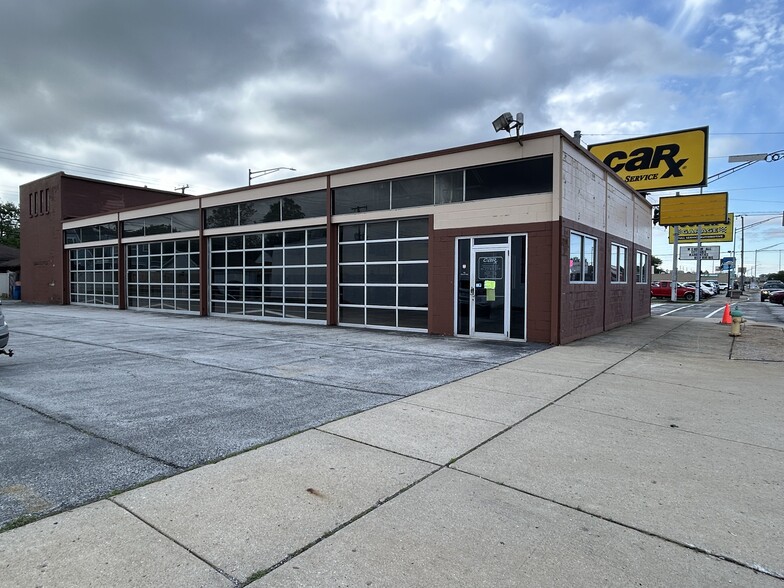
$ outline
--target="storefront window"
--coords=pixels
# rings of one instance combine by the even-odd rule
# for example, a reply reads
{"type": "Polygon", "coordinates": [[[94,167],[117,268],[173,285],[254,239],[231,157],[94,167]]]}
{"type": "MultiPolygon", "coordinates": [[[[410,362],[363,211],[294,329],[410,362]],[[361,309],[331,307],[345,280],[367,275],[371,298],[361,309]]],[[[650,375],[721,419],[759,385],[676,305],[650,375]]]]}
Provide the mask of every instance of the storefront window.
{"type": "Polygon", "coordinates": [[[570,270],[570,283],[592,283],[596,281],[596,276],[595,272],[596,264],[597,239],[580,233],[572,232],[570,235],[570,252],[569,256],[570,270]]]}

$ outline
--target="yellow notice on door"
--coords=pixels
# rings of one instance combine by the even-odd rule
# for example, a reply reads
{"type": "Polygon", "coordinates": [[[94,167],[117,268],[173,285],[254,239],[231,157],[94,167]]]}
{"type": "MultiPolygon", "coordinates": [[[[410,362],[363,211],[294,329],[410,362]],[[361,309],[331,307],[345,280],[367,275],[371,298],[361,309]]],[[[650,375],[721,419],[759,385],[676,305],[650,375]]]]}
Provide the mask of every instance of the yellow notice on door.
{"type": "Polygon", "coordinates": [[[495,296],[496,280],[484,280],[483,286],[486,291],[486,300],[489,302],[495,301],[495,296]]]}

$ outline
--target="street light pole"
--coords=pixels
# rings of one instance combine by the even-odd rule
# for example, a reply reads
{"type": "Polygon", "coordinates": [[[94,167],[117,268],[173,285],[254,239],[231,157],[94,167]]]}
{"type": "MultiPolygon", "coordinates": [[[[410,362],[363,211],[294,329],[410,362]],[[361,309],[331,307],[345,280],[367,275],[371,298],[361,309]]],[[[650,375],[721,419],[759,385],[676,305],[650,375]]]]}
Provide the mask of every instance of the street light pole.
{"type": "Polygon", "coordinates": [[[282,170],[296,171],[296,168],[282,167],[275,167],[277,168],[264,169],[266,170],[252,171],[251,167],[248,170],[248,185],[250,186],[252,180],[258,177],[262,176],[282,170]]]}
{"type": "Polygon", "coordinates": [[[744,216],[740,215],[741,223],[741,266],[740,270],[741,278],[740,288],[740,292],[743,293],[745,288],[745,276],[744,253],[744,243],[745,221],[744,216]]]}
{"type": "MultiPolygon", "coordinates": [[[[771,249],[780,245],[784,244],[784,242],[780,242],[755,250],[755,264],[754,266],[755,270],[754,272],[755,278],[758,278],[757,263],[757,255],[759,251],[765,251],[771,249]]],[[[781,250],[779,250],[779,270],[781,267],[781,250]]]]}

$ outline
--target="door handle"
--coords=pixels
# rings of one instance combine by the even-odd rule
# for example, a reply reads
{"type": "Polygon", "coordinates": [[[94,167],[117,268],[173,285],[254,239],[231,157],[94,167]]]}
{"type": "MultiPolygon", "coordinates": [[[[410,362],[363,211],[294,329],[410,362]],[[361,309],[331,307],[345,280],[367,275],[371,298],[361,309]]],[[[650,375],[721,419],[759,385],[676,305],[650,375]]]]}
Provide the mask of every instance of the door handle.
{"type": "Polygon", "coordinates": [[[476,288],[472,287],[470,289],[470,294],[472,297],[475,296],[475,289],[476,288]]]}

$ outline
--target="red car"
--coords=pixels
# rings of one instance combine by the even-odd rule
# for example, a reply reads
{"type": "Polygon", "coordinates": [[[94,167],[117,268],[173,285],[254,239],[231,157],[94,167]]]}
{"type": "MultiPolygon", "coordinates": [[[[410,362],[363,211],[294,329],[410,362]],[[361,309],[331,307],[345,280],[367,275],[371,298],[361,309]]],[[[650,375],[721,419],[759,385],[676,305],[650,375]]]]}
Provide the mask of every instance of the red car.
{"type": "Polygon", "coordinates": [[[769,301],[773,303],[776,303],[784,305],[784,290],[778,290],[770,293],[768,297],[769,301]]]}
{"type": "MultiPolygon", "coordinates": [[[[651,283],[651,298],[671,298],[671,281],[660,281],[651,283]]],[[[695,288],[683,286],[679,283],[677,286],[677,298],[689,301],[695,300],[695,288]]]]}

